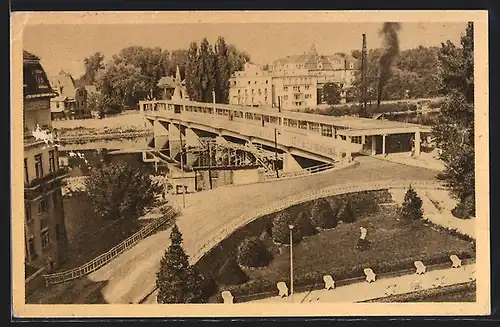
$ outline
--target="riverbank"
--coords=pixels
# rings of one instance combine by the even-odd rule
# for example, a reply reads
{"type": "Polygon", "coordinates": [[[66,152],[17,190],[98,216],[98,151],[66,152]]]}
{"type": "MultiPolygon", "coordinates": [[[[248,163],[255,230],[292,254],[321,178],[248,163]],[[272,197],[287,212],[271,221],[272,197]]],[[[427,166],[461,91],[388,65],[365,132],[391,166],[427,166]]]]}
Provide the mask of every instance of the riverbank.
{"type": "Polygon", "coordinates": [[[52,126],[57,132],[57,136],[62,144],[80,143],[99,140],[112,140],[128,138],[144,137],[153,135],[153,130],[146,127],[143,117],[136,111],[131,111],[122,113],[118,115],[102,118],[104,119],[87,119],[61,120],[53,121],[52,126]]]}

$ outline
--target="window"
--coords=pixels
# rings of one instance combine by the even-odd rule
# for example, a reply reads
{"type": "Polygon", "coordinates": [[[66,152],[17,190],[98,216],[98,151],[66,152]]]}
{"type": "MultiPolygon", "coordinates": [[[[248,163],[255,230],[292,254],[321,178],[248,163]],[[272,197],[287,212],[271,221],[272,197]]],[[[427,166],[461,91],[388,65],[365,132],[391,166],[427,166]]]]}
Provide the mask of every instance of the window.
{"type": "Polygon", "coordinates": [[[25,214],[26,222],[30,222],[32,217],[31,214],[31,204],[29,203],[25,203],[25,214]]]}
{"type": "Polygon", "coordinates": [[[258,94],[261,95],[262,93],[261,94],[261,89],[258,89],[258,94]]]}
{"type": "Polygon", "coordinates": [[[286,85],[283,89],[284,91],[288,91],[288,87],[286,85]]]}
{"type": "Polygon", "coordinates": [[[49,172],[52,173],[56,171],[55,155],[55,151],[51,150],[53,151],[49,151],[49,172]]]}
{"type": "Polygon", "coordinates": [[[56,102],[56,108],[59,108],[60,104],[59,106],[59,102],[56,102]]]}
{"type": "Polygon", "coordinates": [[[319,125],[318,123],[310,122],[309,123],[309,130],[316,132],[319,132],[319,125]]]}
{"type": "Polygon", "coordinates": [[[43,177],[43,167],[42,158],[42,154],[37,154],[39,155],[35,155],[35,164],[36,178],[39,178],[43,177]]]}
{"type": "Polygon", "coordinates": [[[294,96],[296,100],[299,100],[300,98],[300,94],[297,94],[294,96]]]}
{"type": "Polygon", "coordinates": [[[248,84],[252,83],[250,82],[252,81],[248,81],[248,84]]]}
{"type": "Polygon", "coordinates": [[[311,97],[311,94],[305,94],[305,98],[308,99],[312,98],[311,97]]]}
{"type": "Polygon", "coordinates": [[[288,100],[288,95],[284,95],[283,98],[284,100],[288,100]]]}
{"type": "Polygon", "coordinates": [[[299,121],[299,128],[302,129],[307,129],[307,122],[305,121],[299,121]]]}
{"type": "Polygon", "coordinates": [[[305,90],[309,90],[310,86],[305,86],[305,90]]]}
{"type": "Polygon", "coordinates": [[[266,80],[265,83],[268,84],[268,80],[266,80]]]}
{"type": "Polygon", "coordinates": [[[292,127],[296,128],[297,126],[297,120],[290,119],[289,122],[289,126],[292,127]]]}
{"type": "Polygon", "coordinates": [[[254,81],[254,84],[257,84],[257,81],[254,81]]]}
{"type": "Polygon", "coordinates": [[[254,95],[254,89],[252,89],[251,92],[252,95],[254,95]]]}
{"type": "Polygon", "coordinates": [[[268,93],[267,87],[265,90],[264,88],[264,94],[267,95],[268,93]]]}
{"type": "Polygon", "coordinates": [[[24,169],[25,183],[28,184],[29,182],[29,176],[28,171],[27,158],[24,158],[24,169]]]}
{"type": "Polygon", "coordinates": [[[48,229],[46,229],[41,232],[42,248],[43,249],[45,249],[50,246],[50,233],[48,229]]]}
{"type": "Polygon", "coordinates": [[[332,126],[328,125],[323,125],[322,123],[321,128],[321,132],[322,136],[332,137],[332,126]]]}
{"type": "Polygon", "coordinates": [[[353,136],[351,139],[351,143],[361,144],[362,142],[362,137],[360,136],[353,136]]]}
{"type": "Polygon", "coordinates": [[[293,91],[297,92],[301,91],[300,90],[298,86],[294,86],[296,87],[293,87],[293,91]]]}
{"type": "Polygon", "coordinates": [[[47,204],[45,200],[46,199],[42,199],[39,201],[39,205],[38,208],[39,214],[41,214],[46,213],[48,208],[47,209],[47,204]]]}
{"type": "Polygon", "coordinates": [[[27,242],[27,245],[30,259],[33,260],[35,260],[37,257],[37,255],[35,247],[34,238],[32,237],[30,237],[27,242]]]}
{"type": "Polygon", "coordinates": [[[240,94],[241,89],[240,91],[238,88],[238,94],[240,94]]]}

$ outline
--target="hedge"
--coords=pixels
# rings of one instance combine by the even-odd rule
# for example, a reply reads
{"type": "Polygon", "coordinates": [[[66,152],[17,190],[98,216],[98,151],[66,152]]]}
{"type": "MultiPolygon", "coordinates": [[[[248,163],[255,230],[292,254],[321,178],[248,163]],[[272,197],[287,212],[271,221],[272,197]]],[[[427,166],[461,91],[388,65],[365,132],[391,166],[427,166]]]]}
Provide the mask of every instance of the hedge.
{"type": "MultiPolygon", "coordinates": [[[[364,269],[370,267],[378,275],[416,269],[413,262],[420,260],[427,266],[451,262],[449,256],[455,253],[461,260],[473,258],[473,254],[467,251],[462,251],[458,253],[448,251],[444,252],[439,252],[424,258],[417,256],[400,260],[390,260],[383,262],[370,263],[348,267],[333,268],[329,271],[311,271],[294,277],[294,285],[296,289],[305,287],[316,288],[324,287],[323,276],[327,274],[331,275],[338,285],[340,281],[344,281],[355,278],[364,278],[364,269]]],[[[260,279],[254,279],[240,285],[228,286],[223,286],[220,291],[229,290],[235,298],[236,303],[238,297],[249,297],[251,296],[258,297],[258,294],[263,294],[261,298],[272,295],[277,292],[276,283],[283,280],[289,286],[289,277],[278,280],[260,279]]]]}
{"type": "Polygon", "coordinates": [[[271,256],[264,244],[258,237],[248,237],[242,241],[238,247],[237,255],[238,263],[243,266],[250,267],[259,267],[267,265],[271,259],[271,256]]]}

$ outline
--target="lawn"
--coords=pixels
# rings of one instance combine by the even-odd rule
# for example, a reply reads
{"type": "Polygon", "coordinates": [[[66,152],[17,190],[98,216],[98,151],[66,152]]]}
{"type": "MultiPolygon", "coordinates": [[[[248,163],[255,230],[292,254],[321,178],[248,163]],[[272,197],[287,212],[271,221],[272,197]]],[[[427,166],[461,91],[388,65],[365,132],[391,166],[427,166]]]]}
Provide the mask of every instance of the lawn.
{"type": "MultiPolygon", "coordinates": [[[[435,228],[424,221],[407,221],[399,219],[398,208],[393,202],[382,206],[372,204],[390,201],[383,192],[379,194],[353,197],[359,199],[357,207],[352,205],[358,219],[352,223],[341,223],[335,228],[321,231],[293,245],[294,278],[296,289],[316,284],[321,285],[323,274],[330,274],[337,281],[363,276],[363,268],[370,267],[378,274],[395,272],[408,269],[414,269],[413,262],[418,259],[429,265],[449,261],[449,254],[456,254],[463,258],[475,256],[475,245],[464,238],[460,238],[440,229],[435,228]],[[360,235],[360,226],[367,229],[367,238],[372,246],[367,251],[361,251],[355,248],[360,235]]],[[[289,281],[290,258],[288,246],[270,245],[269,238],[266,243],[274,258],[267,266],[259,268],[242,268],[249,279],[246,283],[238,285],[229,285],[213,274],[214,268],[222,265],[236,255],[238,245],[245,237],[261,235],[265,230],[269,230],[269,225],[272,221],[273,215],[261,218],[242,228],[221,243],[197,263],[197,268],[203,273],[213,277],[220,290],[225,289],[229,290],[241,299],[247,295],[270,292],[275,292],[276,281],[289,281]]],[[[297,206],[293,211],[306,210],[308,205],[297,206]]],[[[218,302],[216,293],[212,301],[218,302]]],[[[328,198],[329,203],[335,202],[328,198]]]]}
{"type": "MultiPolygon", "coordinates": [[[[342,224],[333,229],[324,231],[306,239],[294,246],[293,252],[294,260],[294,273],[298,276],[306,274],[312,271],[330,272],[339,267],[353,267],[363,265],[367,267],[375,266],[384,261],[397,261],[409,258],[417,258],[424,261],[436,252],[443,252],[458,253],[465,250],[471,249],[471,244],[448,234],[432,229],[423,222],[411,222],[399,220],[398,216],[394,207],[384,207],[379,212],[367,216],[351,224],[342,224]],[[359,227],[367,228],[367,238],[371,243],[371,248],[366,251],[359,251],[355,249],[356,242],[360,236],[359,227]]],[[[290,261],[288,248],[280,254],[277,254],[268,266],[260,269],[246,270],[251,279],[262,278],[276,280],[288,278],[290,261]]]]}
{"type": "Polygon", "coordinates": [[[85,194],[69,197],[65,197],[63,201],[64,207],[66,227],[68,239],[68,256],[69,260],[59,267],[59,271],[70,269],[82,265],[103,253],[109,250],[139,230],[141,226],[141,222],[136,220],[130,220],[124,219],[116,221],[105,221],[98,217],[94,214],[89,200],[85,194]]]}

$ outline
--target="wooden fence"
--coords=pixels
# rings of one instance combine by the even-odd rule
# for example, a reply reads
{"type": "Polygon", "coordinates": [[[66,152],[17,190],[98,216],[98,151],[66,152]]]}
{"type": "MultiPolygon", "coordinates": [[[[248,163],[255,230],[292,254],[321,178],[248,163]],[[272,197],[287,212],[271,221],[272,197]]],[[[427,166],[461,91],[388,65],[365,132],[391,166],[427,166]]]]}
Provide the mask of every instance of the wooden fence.
{"type": "Polygon", "coordinates": [[[43,275],[47,286],[53,284],[61,283],[82,277],[95,271],[109,262],[125,251],[131,248],[141,240],[148,236],[158,228],[172,218],[177,214],[177,210],[171,208],[161,217],[156,219],[128,238],[105,253],[100,255],[89,262],[79,267],[67,271],[43,275]]]}

